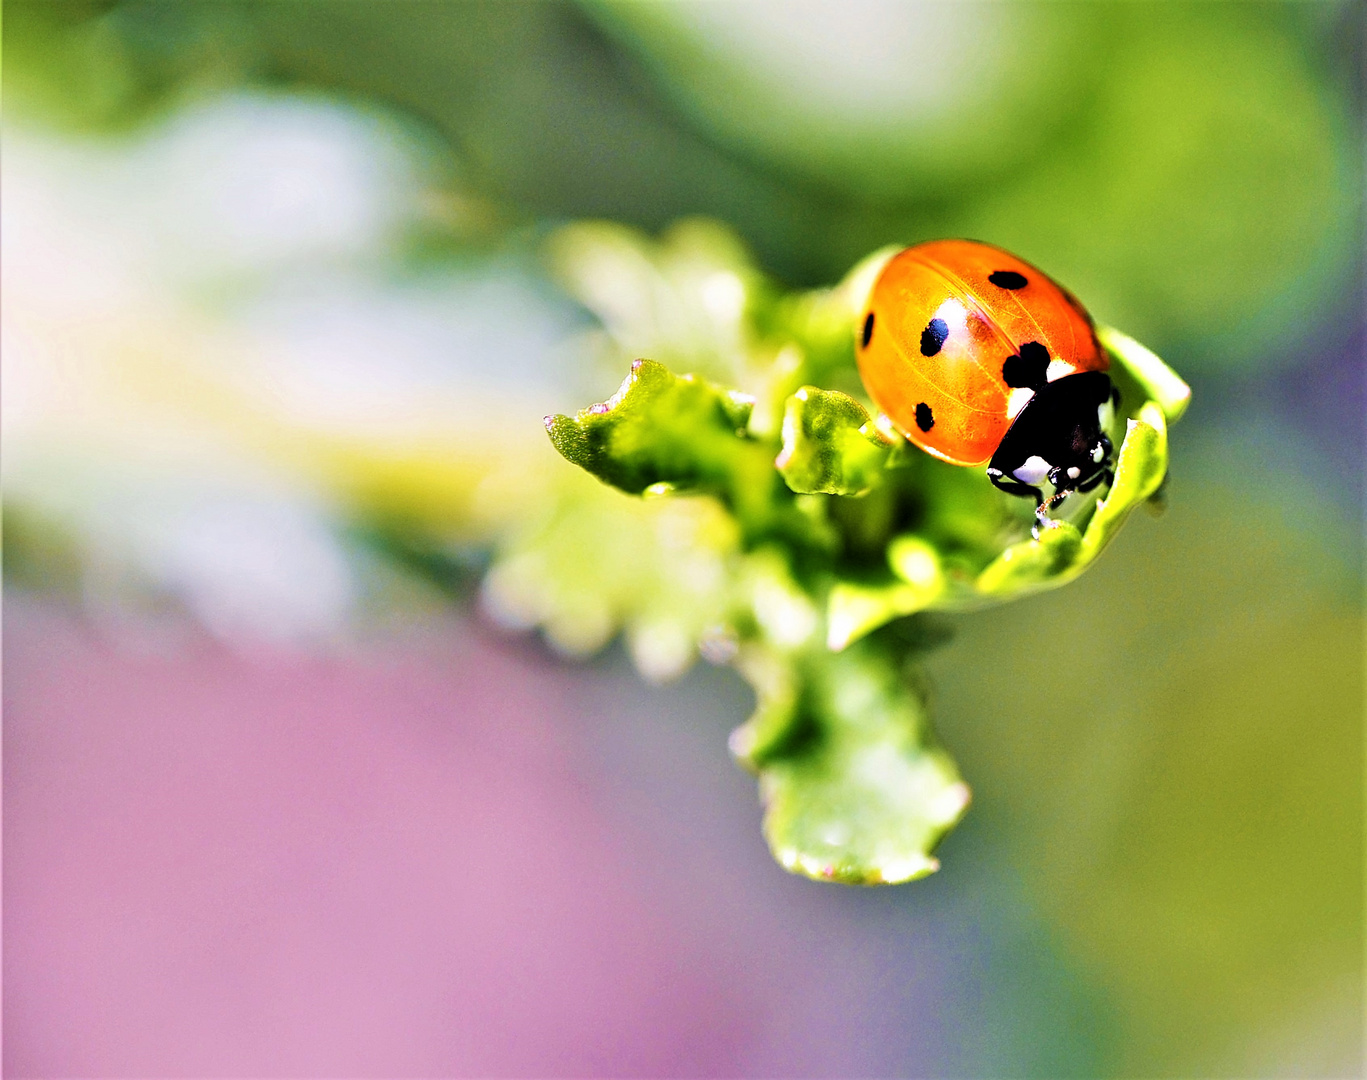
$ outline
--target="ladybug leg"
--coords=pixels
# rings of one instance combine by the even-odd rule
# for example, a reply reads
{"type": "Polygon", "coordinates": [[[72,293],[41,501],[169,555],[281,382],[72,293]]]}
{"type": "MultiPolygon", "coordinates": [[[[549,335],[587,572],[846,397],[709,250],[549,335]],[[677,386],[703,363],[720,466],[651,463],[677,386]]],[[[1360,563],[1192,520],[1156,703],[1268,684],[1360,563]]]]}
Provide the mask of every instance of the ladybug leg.
{"type": "Polygon", "coordinates": [[[1041,490],[1033,486],[1008,478],[1005,474],[996,469],[988,468],[987,474],[992,483],[1001,490],[1013,495],[1024,497],[1033,497],[1037,508],[1045,501],[1041,490]]]}
{"type": "Polygon", "coordinates": [[[1034,498],[1036,505],[1035,513],[1036,521],[1031,530],[1032,538],[1039,539],[1039,529],[1049,527],[1048,508],[1060,497],[1056,494],[1047,501],[1039,488],[1009,478],[999,470],[990,467],[987,472],[991,482],[1001,490],[1013,495],[1034,498]]]}
{"type": "Polygon", "coordinates": [[[1082,493],[1090,492],[1104,482],[1109,489],[1114,480],[1114,474],[1112,470],[1108,468],[1100,470],[1084,482],[1078,486],[1077,490],[1082,493]]]}

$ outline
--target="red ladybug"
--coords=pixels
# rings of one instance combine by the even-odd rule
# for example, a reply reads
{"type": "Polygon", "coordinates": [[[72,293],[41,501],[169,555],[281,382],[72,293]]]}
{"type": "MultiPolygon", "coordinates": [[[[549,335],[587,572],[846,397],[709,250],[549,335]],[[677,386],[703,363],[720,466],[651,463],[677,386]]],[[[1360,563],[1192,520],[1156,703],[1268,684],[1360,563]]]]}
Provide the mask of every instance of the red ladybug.
{"type": "Polygon", "coordinates": [[[1088,313],[1071,294],[1033,266],[991,245],[965,240],[941,240],[908,248],[890,259],[874,284],[858,334],[857,360],[864,385],[876,405],[906,437],[931,454],[958,465],[988,465],[987,474],[996,486],[1013,494],[1034,497],[1039,515],[1074,491],[1086,492],[1113,480],[1113,447],[1108,435],[1120,397],[1106,373],[1109,363],[1088,313]]]}

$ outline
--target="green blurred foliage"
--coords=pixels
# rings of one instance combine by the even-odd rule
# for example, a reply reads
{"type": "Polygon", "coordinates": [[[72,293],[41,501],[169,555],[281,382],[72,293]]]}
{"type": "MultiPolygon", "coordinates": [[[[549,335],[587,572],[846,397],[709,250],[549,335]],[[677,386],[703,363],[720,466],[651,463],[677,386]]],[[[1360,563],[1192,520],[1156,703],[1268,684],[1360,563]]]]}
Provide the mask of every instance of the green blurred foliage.
{"type": "Polygon", "coordinates": [[[1253,16],[1249,5],[1124,5],[1105,81],[1099,86],[1088,114],[1029,175],[949,217],[943,228],[983,235],[1040,262],[1082,294],[1098,317],[1124,327],[1163,350],[1179,342],[1201,343],[1189,356],[1217,367],[1260,359],[1299,333],[1304,319],[1320,320],[1342,306],[1358,244],[1355,225],[1361,193],[1354,177],[1352,117],[1323,87],[1321,74],[1272,19],[1253,16]]]}
{"type": "Polygon", "coordinates": [[[125,130],[189,94],[237,85],[253,68],[255,41],[250,25],[235,4],[116,3],[111,0],[22,0],[5,5],[5,94],[18,102],[21,114],[86,131],[125,130]]]}
{"type": "Polygon", "coordinates": [[[729,4],[687,2],[648,4],[604,0],[584,5],[599,26],[637,57],[664,94],[742,157],[798,177],[810,185],[871,202],[895,205],[992,183],[1032,159],[1075,120],[1104,72],[1105,8],[1051,4],[877,4],[854,7],[799,0],[729,4]]]}
{"type": "Polygon", "coordinates": [[[498,207],[508,224],[548,216],[607,217],[655,228],[685,214],[704,213],[735,223],[768,269],[790,283],[830,281],[869,249],[946,235],[986,238],[1048,268],[1082,295],[1100,318],[1213,370],[1286,356],[1307,317],[1334,314],[1352,301],[1360,201],[1360,134],[1339,71],[1325,66],[1323,39],[1353,30],[1353,5],[973,3],[881,5],[842,21],[838,5],[802,5],[785,21],[781,5],[667,4],[513,4],[409,0],[376,5],[335,0],[293,4],[224,0],[189,5],[156,0],[106,4],[20,1],[7,5],[7,91],[62,103],[59,112],[92,123],[126,123],[163,102],[242,78],[323,88],[392,104],[431,124],[456,149],[472,193],[498,207]]]}
{"type": "Polygon", "coordinates": [[[1298,333],[1298,317],[1341,310],[1350,291],[1361,193],[1355,157],[1359,136],[1347,100],[1329,91],[1331,76],[1311,58],[1292,11],[1271,6],[1240,4],[913,4],[872,7],[872,26],[848,27],[834,5],[811,5],[833,41],[795,40],[783,30],[783,4],[604,4],[591,7],[608,30],[641,57],[652,77],[681,109],[743,156],[845,194],[830,238],[851,259],[880,243],[955,235],[987,238],[1046,266],[1087,297],[1096,314],[1167,350],[1177,343],[1202,343],[1193,353],[1215,367],[1263,359],[1298,333]],[[884,64],[898,45],[915,76],[860,82],[863,67],[884,64]],[[866,94],[845,101],[851,80],[866,94]],[[841,49],[867,51],[866,66],[841,49]]]}
{"type": "Polygon", "coordinates": [[[938,687],[937,723],[979,791],[978,811],[1000,824],[1024,879],[1052,917],[1077,962],[1125,1003],[1118,1075],[1263,1075],[1270,1063],[1337,1076],[1361,1053],[1363,929],[1362,671],[1364,639],[1355,568],[1347,563],[1360,543],[1330,514],[1299,521],[1286,512],[1315,513],[1285,474],[1264,475],[1261,488],[1230,491],[1208,442],[1187,448],[1181,492],[1161,521],[1134,526],[1096,570],[1068,590],[1006,608],[991,619],[957,619],[953,643],[927,661],[938,687]]]}

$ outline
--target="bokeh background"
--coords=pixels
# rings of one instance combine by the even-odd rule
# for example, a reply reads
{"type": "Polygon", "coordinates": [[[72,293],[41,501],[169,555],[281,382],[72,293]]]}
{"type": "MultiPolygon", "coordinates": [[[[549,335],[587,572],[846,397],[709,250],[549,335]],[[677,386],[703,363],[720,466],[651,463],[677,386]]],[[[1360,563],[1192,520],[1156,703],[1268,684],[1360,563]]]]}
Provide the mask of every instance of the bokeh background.
{"type": "Polygon", "coordinates": [[[478,2],[10,2],[4,9],[3,302],[5,542],[4,1071],[13,1076],[243,1075],[1358,1076],[1363,1054],[1363,10],[1359,3],[478,2]],[[477,589],[491,552],[532,524],[565,466],[546,446],[540,416],[603,398],[622,375],[595,362],[595,320],[557,285],[546,243],[568,221],[605,218],[652,233],[699,214],[728,224],[782,286],[830,284],[874,247],[953,234],[990,240],[1040,264],[1191,379],[1195,405],[1174,434],[1167,513],[1134,521],[1097,567],[1068,589],[948,622],[954,636],[930,658],[937,727],[976,793],[967,821],[941,845],[942,872],[910,886],[862,891],[789,878],[763,848],[752,779],[728,762],[724,734],[750,710],[749,692],[731,672],[699,665],[665,687],[642,683],[618,645],[582,664],[481,614],[477,589]]]}

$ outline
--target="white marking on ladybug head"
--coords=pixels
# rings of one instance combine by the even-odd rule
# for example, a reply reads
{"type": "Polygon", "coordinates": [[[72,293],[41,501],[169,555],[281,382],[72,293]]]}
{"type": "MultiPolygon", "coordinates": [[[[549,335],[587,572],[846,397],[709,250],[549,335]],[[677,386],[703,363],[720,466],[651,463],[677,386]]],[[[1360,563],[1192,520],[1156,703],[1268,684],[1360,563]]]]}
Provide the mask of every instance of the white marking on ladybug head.
{"type": "Polygon", "coordinates": [[[1046,371],[1046,380],[1051,382],[1063,377],[1073,374],[1075,370],[1074,366],[1058,359],[1053,359],[1048,365],[1046,371]]]}
{"type": "Polygon", "coordinates": [[[1006,402],[1006,411],[1008,418],[1014,419],[1034,396],[1034,389],[1019,387],[1011,390],[1006,402]]]}
{"type": "Polygon", "coordinates": [[[1080,469],[1077,467],[1069,467],[1067,470],[1067,475],[1069,479],[1076,480],[1080,477],[1080,469]]]}
{"type": "Polygon", "coordinates": [[[1052,467],[1049,463],[1037,455],[1031,455],[1023,464],[1013,471],[1012,475],[1020,482],[1031,485],[1037,484],[1046,478],[1052,467]]]}
{"type": "Polygon", "coordinates": [[[1104,447],[1099,442],[1092,450],[1091,456],[1094,463],[1100,463],[1103,459],[1105,455],[1104,447]]]}

